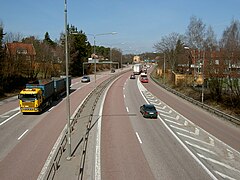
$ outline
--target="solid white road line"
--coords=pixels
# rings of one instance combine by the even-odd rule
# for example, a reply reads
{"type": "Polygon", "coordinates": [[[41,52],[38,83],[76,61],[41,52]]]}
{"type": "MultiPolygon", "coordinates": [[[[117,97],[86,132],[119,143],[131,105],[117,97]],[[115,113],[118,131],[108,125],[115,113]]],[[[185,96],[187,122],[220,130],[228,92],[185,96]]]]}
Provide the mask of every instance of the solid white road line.
{"type": "Polygon", "coordinates": [[[136,135],[140,143],[141,145],[142,143],[141,139],[138,133],[136,131],[136,135]]]}
{"type": "Polygon", "coordinates": [[[48,111],[49,112],[55,107],[51,107],[48,111]]]}
{"type": "Polygon", "coordinates": [[[22,135],[18,137],[18,141],[19,140],[30,130],[28,128],[22,135]]]}
{"type": "Polygon", "coordinates": [[[16,116],[22,112],[17,112],[17,113],[13,115],[4,121],[0,123],[0,127],[1,126],[16,116]]]}
{"type": "Polygon", "coordinates": [[[129,111],[128,107],[127,106],[126,109],[128,113],[129,111]]]}
{"type": "Polygon", "coordinates": [[[112,82],[111,83],[107,88],[104,93],[102,103],[101,101],[99,112],[99,120],[97,122],[97,128],[96,141],[95,158],[95,172],[94,176],[95,176],[94,180],[101,180],[101,158],[100,160],[101,154],[100,155],[101,147],[101,127],[102,117],[103,109],[105,101],[107,94],[108,91],[114,82],[122,76],[120,76],[117,78],[112,82]]]}
{"type": "MultiPolygon", "coordinates": [[[[182,146],[197,162],[207,173],[213,180],[217,180],[217,177],[206,167],[194,153],[185,145],[182,141],[171,129],[158,114],[158,117],[164,125],[168,130],[175,138],[182,146]]],[[[138,87],[140,92],[142,96],[145,100],[147,102],[148,102],[146,98],[144,97],[143,92],[144,91],[146,91],[146,88],[142,86],[141,85],[138,79],[138,87]]]]}

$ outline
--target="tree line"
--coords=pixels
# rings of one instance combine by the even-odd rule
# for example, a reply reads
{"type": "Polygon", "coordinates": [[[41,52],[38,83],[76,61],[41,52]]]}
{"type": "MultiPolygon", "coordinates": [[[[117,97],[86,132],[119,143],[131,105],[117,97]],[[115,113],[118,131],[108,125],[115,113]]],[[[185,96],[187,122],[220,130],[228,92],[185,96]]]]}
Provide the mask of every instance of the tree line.
{"type": "MultiPolygon", "coordinates": [[[[160,53],[162,57],[165,56],[166,64],[166,68],[170,69],[173,72],[178,72],[183,71],[183,73],[190,73],[189,68],[191,68],[191,60],[194,59],[198,62],[198,66],[200,66],[201,72],[204,76],[204,85],[211,94],[211,98],[219,102],[223,102],[232,107],[240,107],[240,24],[239,20],[232,20],[229,26],[227,26],[223,32],[221,37],[218,40],[212,26],[208,26],[199,18],[192,16],[186,30],[185,34],[181,34],[176,32],[173,32],[168,35],[162,37],[161,40],[154,44],[156,51],[160,53]],[[185,71],[179,66],[181,65],[185,65],[185,71]]],[[[163,60],[159,61],[159,66],[163,68],[163,60]]]]}
{"type": "MultiPolygon", "coordinates": [[[[10,32],[4,32],[4,28],[3,23],[0,23],[0,92],[0,96],[7,92],[11,92],[15,90],[19,91],[19,89],[23,88],[26,83],[41,78],[45,79],[47,78],[59,76],[65,74],[65,34],[61,32],[59,40],[52,40],[50,37],[50,33],[46,32],[43,40],[40,39],[34,36],[24,37],[19,33],[15,34],[10,32]],[[11,56],[8,56],[6,52],[6,43],[11,43],[13,42],[19,42],[28,44],[32,44],[36,52],[34,62],[26,62],[25,58],[19,54],[17,59],[11,56]]],[[[92,55],[94,47],[88,40],[86,35],[83,31],[79,31],[76,27],[72,25],[71,26],[67,25],[68,35],[69,69],[69,74],[74,77],[83,75],[83,63],[88,61],[88,58],[92,55]]],[[[95,48],[96,54],[100,57],[104,59],[110,59],[110,48],[101,46],[96,46],[95,48]]],[[[114,60],[119,62],[122,55],[120,49],[112,49],[111,52],[114,60]]],[[[85,68],[84,72],[89,73],[93,71],[92,64],[84,67],[85,68]]],[[[102,64],[96,67],[101,69],[102,64]]]]}

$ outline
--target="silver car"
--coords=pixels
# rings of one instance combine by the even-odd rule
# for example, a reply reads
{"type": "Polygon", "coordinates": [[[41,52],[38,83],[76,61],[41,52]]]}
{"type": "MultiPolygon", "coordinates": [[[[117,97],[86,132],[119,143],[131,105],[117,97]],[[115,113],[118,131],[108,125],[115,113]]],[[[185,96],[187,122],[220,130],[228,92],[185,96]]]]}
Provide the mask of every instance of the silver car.
{"type": "Polygon", "coordinates": [[[90,82],[90,77],[86,75],[84,75],[81,80],[81,82],[86,83],[86,82],[90,82]]]}

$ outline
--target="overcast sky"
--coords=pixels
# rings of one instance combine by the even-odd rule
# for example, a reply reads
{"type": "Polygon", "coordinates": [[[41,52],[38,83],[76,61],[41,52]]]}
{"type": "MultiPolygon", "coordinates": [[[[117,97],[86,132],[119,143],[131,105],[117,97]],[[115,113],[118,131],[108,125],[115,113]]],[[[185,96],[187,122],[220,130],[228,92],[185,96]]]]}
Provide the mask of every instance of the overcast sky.
{"type": "MultiPolygon", "coordinates": [[[[68,23],[73,25],[87,34],[97,34],[113,32],[117,32],[117,35],[96,36],[96,45],[110,46],[120,48],[126,53],[131,51],[137,54],[143,52],[151,52],[155,51],[153,45],[161,40],[162,36],[168,35],[173,32],[184,34],[190,21],[191,15],[201,19],[207,26],[211,25],[216,33],[217,37],[221,37],[223,30],[230,24],[233,19],[240,20],[240,0],[203,0],[199,1],[189,0],[67,0],[67,5],[68,23]]],[[[64,32],[64,0],[1,0],[0,13],[0,21],[4,26],[4,32],[20,33],[24,36],[36,35],[39,39],[43,39],[45,32],[49,32],[51,40],[59,39],[61,32],[64,32]]],[[[88,36],[88,40],[93,44],[93,40],[92,36],[88,36]]]]}

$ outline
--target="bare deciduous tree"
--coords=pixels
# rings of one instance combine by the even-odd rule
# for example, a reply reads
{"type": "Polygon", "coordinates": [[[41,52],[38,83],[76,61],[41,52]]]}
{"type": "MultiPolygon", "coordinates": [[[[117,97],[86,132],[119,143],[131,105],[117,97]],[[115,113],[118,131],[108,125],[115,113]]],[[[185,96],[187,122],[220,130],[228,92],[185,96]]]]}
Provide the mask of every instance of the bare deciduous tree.
{"type": "Polygon", "coordinates": [[[224,30],[222,38],[220,42],[220,46],[226,51],[224,61],[228,68],[228,70],[227,74],[228,74],[226,82],[229,96],[231,101],[231,105],[235,107],[240,105],[240,83],[238,78],[237,77],[237,71],[240,71],[236,68],[240,66],[240,22],[237,20],[233,20],[230,25],[229,27],[228,27],[224,30]]]}
{"type": "Polygon", "coordinates": [[[171,70],[174,70],[176,66],[177,56],[175,49],[176,51],[176,46],[178,42],[178,41],[183,39],[183,36],[177,33],[171,33],[170,35],[162,37],[160,41],[158,43],[154,44],[154,48],[155,48],[157,52],[165,53],[166,59],[168,62],[170,66],[171,70]]]}
{"type": "Polygon", "coordinates": [[[215,33],[214,32],[211,26],[209,26],[206,32],[206,38],[204,42],[204,46],[206,50],[211,51],[217,50],[218,44],[215,33]]]}
{"type": "Polygon", "coordinates": [[[206,26],[201,19],[198,19],[194,16],[193,15],[190,19],[190,24],[188,26],[186,33],[187,42],[188,46],[189,46],[194,49],[203,49],[204,45],[205,34],[206,30],[206,26]]]}
{"type": "Polygon", "coordinates": [[[17,33],[9,32],[5,35],[4,40],[5,43],[10,43],[16,41],[17,42],[21,42],[22,38],[23,40],[23,35],[21,33],[17,33]]]}

